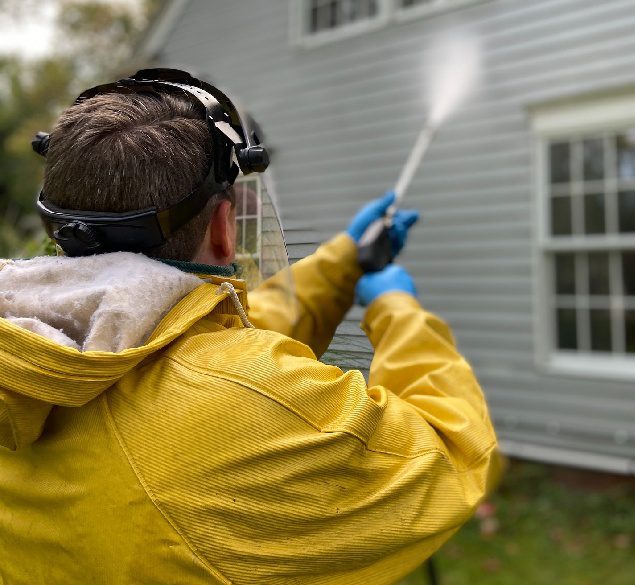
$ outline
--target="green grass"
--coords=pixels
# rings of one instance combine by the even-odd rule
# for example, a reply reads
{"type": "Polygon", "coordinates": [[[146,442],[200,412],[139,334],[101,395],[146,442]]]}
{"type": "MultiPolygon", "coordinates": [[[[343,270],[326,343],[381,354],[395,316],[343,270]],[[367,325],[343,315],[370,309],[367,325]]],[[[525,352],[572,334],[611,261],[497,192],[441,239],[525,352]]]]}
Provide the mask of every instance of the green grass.
{"type": "MultiPolygon", "coordinates": [[[[542,465],[515,462],[509,468],[497,492],[489,498],[494,514],[486,518],[473,518],[435,557],[441,585],[635,585],[635,481],[631,478],[616,478],[583,472],[573,473],[542,465]]],[[[407,579],[403,585],[427,585],[428,581],[422,570],[407,579]]]]}

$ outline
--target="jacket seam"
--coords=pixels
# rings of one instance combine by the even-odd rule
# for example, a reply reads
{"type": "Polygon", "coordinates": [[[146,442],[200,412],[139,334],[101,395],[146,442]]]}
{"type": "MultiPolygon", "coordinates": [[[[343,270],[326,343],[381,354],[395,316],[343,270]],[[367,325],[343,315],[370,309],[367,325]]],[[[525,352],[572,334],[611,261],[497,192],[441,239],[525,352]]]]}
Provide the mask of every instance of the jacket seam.
{"type": "Polygon", "coordinates": [[[232,581],[226,577],[217,569],[202,555],[184,532],[176,524],[167,512],[163,510],[159,500],[150,486],[149,486],[135,460],[128,448],[116,424],[108,403],[107,395],[103,393],[101,400],[107,422],[139,483],[152,503],[167,523],[178,535],[190,550],[203,565],[208,572],[215,578],[220,580],[226,585],[233,585],[232,581]]]}
{"type": "MultiPolygon", "coordinates": [[[[371,448],[365,439],[353,431],[346,429],[341,429],[325,430],[298,411],[289,404],[279,399],[262,389],[255,386],[235,375],[229,375],[225,372],[221,372],[212,368],[204,370],[188,363],[184,363],[180,360],[172,356],[164,356],[164,358],[187,370],[193,370],[208,377],[212,377],[217,379],[230,381],[255,392],[271,400],[284,408],[305,422],[317,431],[321,433],[340,433],[349,435],[360,441],[360,442],[368,452],[399,457],[405,459],[413,459],[435,453],[440,455],[450,463],[450,460],[445,452],[441,449],[435,448],[423,449],[412,454],[404,454],[391,451],[371,448]]],[[[486,448],[485,452],[478,456],[470,466],[462,469],[456,469],[459,473],[469,472],[474,465],[487,456],[487,455],[496,445],[496,441],[486,448]]]]}
{"type": "Polygon", "coordinates": [[[498,444],[497,439],[492,443],[490,443],[483,453],[482,453],[466,466],[456,467],[457,472],[462,474],[472,472],[477,465],[482,461],[488,457],[497,448],[498,444]]]}
{"type": "MultiPolygon", "coordinates": [[[[48,373],[59,374],[66,376],[72,380],[80,382],[85,381],[109,382],[111,380],[115,381],[120,377],[122,377],[125,373],[115,378],[111,376],[107,375],[103,377],[95,376],[91,376],[73,375],[73,372],[69,372],[65,370],[46,366],[33,360],[28,359],[22,355],[17,355],[1,347],[0,348],[0,353],[8,356],[9,357],[16,358],[23,362],[48,373]]],[[[23,331],[40,339],[40,336],[28,330],[24,329],[23,331]]]]}
{"type": "MultiPolygon", "coordinates": [[[[11,426],[11,433],[15,447],[15,450],[19,449],[20,447],[18,432],[18,427],[15,422],[15,418],[12,413],[7,403],[4,399],[0,398],[0,404],[4,405],[5,412],[7,412],[8,419],[11,426]]],[[[0,585],[2,585],[1,581],[0,585]]]]}

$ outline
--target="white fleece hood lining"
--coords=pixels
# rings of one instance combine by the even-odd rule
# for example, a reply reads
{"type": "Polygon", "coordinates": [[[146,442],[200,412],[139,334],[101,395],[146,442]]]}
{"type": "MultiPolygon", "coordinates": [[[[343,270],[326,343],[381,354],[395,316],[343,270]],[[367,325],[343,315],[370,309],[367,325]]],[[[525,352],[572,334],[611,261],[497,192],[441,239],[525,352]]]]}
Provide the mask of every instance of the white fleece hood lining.
{"type": "Polygon", "coordinates": [[[0,266],[0,316],[23,328],[50,339],[58,344],[84,351],[98,351],[117,352],[142,345],[170,309],[184,297],[204,282],[200,278],[139,254],[118,252],[79,258],[55,257],[40,257],[28,260],[8,261],[0,266]]]}

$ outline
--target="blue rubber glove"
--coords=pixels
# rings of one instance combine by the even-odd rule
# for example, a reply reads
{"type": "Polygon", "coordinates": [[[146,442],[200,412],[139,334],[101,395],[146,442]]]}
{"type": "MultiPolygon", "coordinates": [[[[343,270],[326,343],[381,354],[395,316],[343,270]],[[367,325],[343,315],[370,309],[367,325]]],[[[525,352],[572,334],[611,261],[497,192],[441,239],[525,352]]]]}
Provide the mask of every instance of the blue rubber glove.
{"type": "Polygon", "coordinates": [[[392,224],[389,233],[393,250],[393,255],[396,257],[401,251],[406,243],[409,230],[419,219],[419,212],[416,210],[404,210],[398,209],[392,219],[392,224]]]}
{"type": "MultiPolygon", "coordinates": [[[[347,232],[357,244],[367,228],[375,221],[384,216],[388,208],[394,203],[395,197],[395,193],[391,191],[387,193],[381,198],[375,200],[367,204],[356,214],[347,228],[347,232]]],[[[419,219],[419,212],[415,210],[399,210],[393,215],[393,224],[389,232],[393,250],[394,257],[401,251],[405,244],[410,227],[419,219]]]]}
{"type": "Polygon", "coordinates": [[[378,297],[386,293],[395,291],[404,292],[416,297],[416,290],[414,282],[411,276],[402,266],[391,264],[381,271],[368,273],[362,276],[358,282],[356,288],[356,294],[358,303],[363,306],[367,306],[378,297]]]}

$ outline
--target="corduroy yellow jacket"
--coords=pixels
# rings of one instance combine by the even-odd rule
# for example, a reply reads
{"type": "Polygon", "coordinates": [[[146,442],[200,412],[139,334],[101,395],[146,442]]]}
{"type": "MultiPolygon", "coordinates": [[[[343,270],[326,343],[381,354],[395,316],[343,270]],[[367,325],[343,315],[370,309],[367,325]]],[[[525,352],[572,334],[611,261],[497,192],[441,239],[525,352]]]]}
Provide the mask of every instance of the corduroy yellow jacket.
{"type": "Polygon", "coordinates": [[[249,584],[391,584],[411,571],[449,538],[468,519],[485,490],[488,470],[496,442],[483,396],[468,364],[456,351],[449,328],[405,293],[384,294],[369,306],[362,325],[375,349],[368,385],[359,371],[346,372],[318,361],[351,303],[359,274],[353,241],[342,234],[293,267],[299,310],[298,319],[289,320],[274,279],[249,296],[249,316],[256,328],[243,327],[226,293],[218,294],[218,280],[197,287],[174,306],[142,345],[118,352],[82,351],[61,345],[0,318],[0,581],[1,585],[140,584],[156,585],[249,584]]]}

